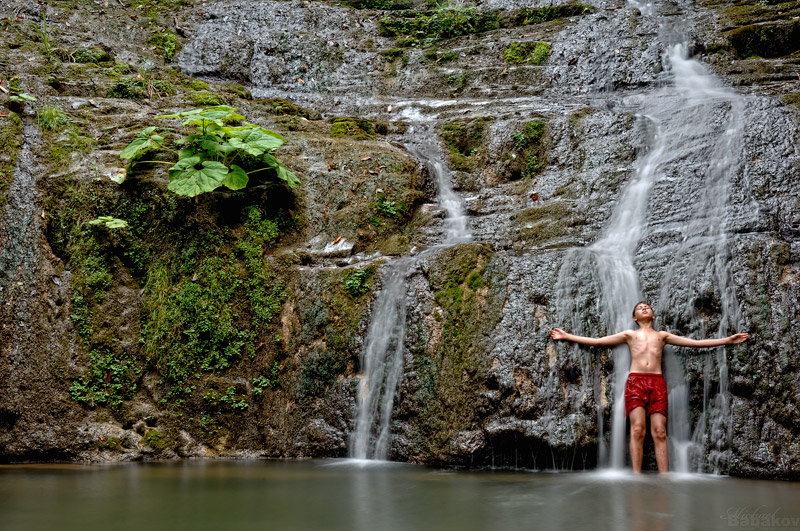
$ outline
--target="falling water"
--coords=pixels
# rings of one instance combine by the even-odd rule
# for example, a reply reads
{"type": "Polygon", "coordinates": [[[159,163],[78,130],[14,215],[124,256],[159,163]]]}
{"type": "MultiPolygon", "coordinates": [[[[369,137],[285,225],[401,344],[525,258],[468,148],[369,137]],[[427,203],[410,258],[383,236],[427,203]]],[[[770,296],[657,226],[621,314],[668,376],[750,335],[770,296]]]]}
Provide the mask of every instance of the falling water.
{"type": "MultiPolygon", "coordinates": [[[[688,58],[686,44],[669,46],[664,56],[665,67],[673,77],[672,84],[651,95],[629,101],[638,109],[639,125],[647,132],[648,148],[645,155],[637,160],[633,177],[621,196],[601,238],[586,249],[574,250],[565,258],[559,281],[559,315],[573,317],[566,324],[582,331],[585,327],[577,316],[576,290],[586,289],[576,277],[600,288],[598,314],[603,316],[606,332],[613,333],[632,326],[630,312],[636,302],[643,298],[636,264],[638,247],[645,238],[659,231],[676,231],[683,235],[681,244],[649,250],[650,258],[680,257],[664,276],[655,313],[697,317],[693,297],[681,299],[674,287],[677,283],[696,295],[703,283],[712,285],[721,302],[720,324],[716,330],[698,332],[725,336],[738,319],[738,309],[727,265],[727,249],[724,224],[730,174],[735,173],[742,133],[742,98],[720,85],[698,61],[688,58]],[[649,197],[655,186],[674,187],[681,181],[689,206],[675,213],[663,226],[649,226],[647,212],[649,197]],[[691,165],[701,177],[699,191],[690,190],[685,171],[681,172],[679,167],[691,165]]],[[[670,392],[669,432],[674,468],[680,471],[689,471],[688,457],[692,439],[688,411],[688,391],[681,363],[669,351],[665,353],[664,368],[670,392]]],[[[614,352],[613,408],[610,457],[601,442],[601,462],[613,468],[622,468],[625,462],[626,430],[623,393],[630,362],[628,347],[617,347],[614,352]]],[[[723,440],[730,437],[730,415],[727,396],[727,371],[723,349],[716,349],[721,393],[713,401],[706,397],[708,408],[693,439],[704,447],[707,421],[712,442],[719,450],[725,446],[723,440]]],[[[597,415],[603,441],[601,408],[597,415]]]]}
{"type": "MultiPolygon", "coordinates": [[[[406,328],[406,279],[413,266],[423,257],[442,246],[438,246],[415,256],[395,260],[383,268],[381,280],[382,289],[377,293],[365,346],[361,359],[362,374],[358,385],[355,427],[350,442],[350,457],[358,459],[386,460],[390,449],[390,423],[394,400],[402,376],[404,343],[406,328]]],[[[442,156],[431,127],[426,124],[417,126],[419,131],[410,126],[407,136],[416,140],[405,145],[408,151],[426,164],[437,185],[440,204],[445,211],[445,220],[446,231],[443,246],[447,246],[470,241],[471,237],[468,226],[468,220],[459,196],[452,190],[449,173],[442,161],[442,156]]]]}

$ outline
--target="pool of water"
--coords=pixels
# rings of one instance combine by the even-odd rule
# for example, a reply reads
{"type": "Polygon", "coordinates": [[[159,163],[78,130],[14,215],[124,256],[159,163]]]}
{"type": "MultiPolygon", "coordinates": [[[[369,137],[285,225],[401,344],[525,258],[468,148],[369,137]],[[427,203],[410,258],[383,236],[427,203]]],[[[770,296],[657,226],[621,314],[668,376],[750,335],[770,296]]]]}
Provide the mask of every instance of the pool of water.
{"type": "Polygon", "coordinates": [[[166,529],[218,530],[253,529],[284,530],[499,530],[582,529],[645,530],[774,529],[800,531],[800,483],[750,480],[704,475],[642,475],[596,472],[455,471],[392,463],[374,464],[348,460],[279,461],[261,460],[245,461],[214,460],[102,465],[0,465],[0,528],[7,530],[166,529]]]}

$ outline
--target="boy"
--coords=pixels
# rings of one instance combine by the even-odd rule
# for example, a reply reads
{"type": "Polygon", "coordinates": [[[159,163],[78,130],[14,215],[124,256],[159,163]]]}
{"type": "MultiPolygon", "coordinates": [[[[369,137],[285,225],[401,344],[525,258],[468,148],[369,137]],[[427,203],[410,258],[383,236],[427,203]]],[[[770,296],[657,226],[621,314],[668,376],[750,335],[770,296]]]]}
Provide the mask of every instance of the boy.
{"type": "Polygon", "coordinates": [[[654,442],[656,460],[659,472],[663,473],[668,471],[668,454],[666,438],[667,388],[663,378],[661,366],[663,347],[668,344],[677,346],[694,347],[713,347],[729,344],[738,344],[747,340],[750,336],[744,332],[724,338],[696,340],[653,329],[654,314],[648,302],[638,302],[633,311],[633,319],[639,326],[638,330],[628,330],[600,338],[585,337],[569,334],[558,328],[550,330],[550,335],[553,340],[566,340],[590,346],[611,346],[627,343],[631,354],[631,366],[625,388],[625,398],[626,416],[630,419],[631,427],[630,450],[633,472],[639,474],[641,469],[647,418],[649,415],[651,423],[651,432],[654,442]]]}

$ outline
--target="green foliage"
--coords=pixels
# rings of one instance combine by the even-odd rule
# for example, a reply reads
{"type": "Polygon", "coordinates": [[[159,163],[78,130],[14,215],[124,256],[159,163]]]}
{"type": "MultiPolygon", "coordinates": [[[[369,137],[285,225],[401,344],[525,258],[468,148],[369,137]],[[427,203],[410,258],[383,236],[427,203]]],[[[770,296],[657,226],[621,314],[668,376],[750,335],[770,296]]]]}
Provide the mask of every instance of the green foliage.
{"type": "Polygon", "coordinates": [[[209,85],[205,82],[201,80],[193,79],[189,79],[184,82],[187,88],[193,91],[201,91],[205,90],[206,91],[210,90],[209,85]]]}
{"type": "Polygon", "coordinates": [[[170,62],[174,57],[176,51],[177,41],[177,35],[167,30],[149,37],[148,43],[154,46],[161,54],[166,62],[170,62]]]}
{"type": "Polygon", "coordinates": [[[115,218],[111,216],[101,216],[88,222],[89,225],[102,225],[109,229],[123,229],[128,228],[128,223],[121,219],[115,218]]]}
{"type": "Polygon", "coordinates": [[[36,101],[38,100],[36,98],[26,93],[18,92],[20,93],[13,94],[9,96],[9,100],[13,102],[17,102],[22,103],[36,101]]]}
{"type": "Polygon", "coordinates": [[[356,118],[348,117],[338,117],[331,120],[331,130],[330,135],[334,137],[347,137],[364,140],[375,138],[375,128],[372,122],[356,118]]]}
{"type": "Polygon", "coordinates": [[[526,124],[522,131],[517,132],[512,135],[515,148],[517,152],[522,152],[530,146],[540,144],[543,138],[546,126],[546,124],[539,120],[534,120],[526,124]]]}
{"type": "Polygon", "coordinates": [[[261,375],[253,379],[253,394],[257,395],[261,395],[266,388],[272,387],[278,384],[280,380],[278,376],[279,370],[279,366],[276,360],[269,371],[269,375],[261,375]]]}
{"type": "Polygon", "coordinates": [[[89,369],[79,379],[75,380],[70,388],[70,396],[73,400],[91,407],[98,405],[108,405],[114,408],[119,407],[125,399],[132,397],[136,390],[138,375],[140,369],[134,361],[124,356],[119,356],[108,350],[92,350],[89,355],[89,369]]]}
{"type": "Polygon", "coordinates": [[[69,123],[68,117],[62,107],[55,106],[43,106],[37,110],[37,122],[42,129],[49,130],[59,130],[65,128],[69,123]]]}
{"type": "Polygon", "coordinates": [[[213,406],[218,407],[226,407],[234,411],[243,411],[248,409],[249,405],[245,397],[236,395],[236,386],[232,386],[227,388],[224,394],[215,390],[211,390],[203,394],[202,398],[207,401],[213,406]]]}
{"type": "Polygon", "coordinates": [[[344,281],[345,290],[351,297],[356,298],[369,292],[371,288],[369,281],[375,271],[374,265],[363,269],[349,271],[346,275],[344,281]]]}
{"type": "Polygon", "coordinates": [[[516,159],[523,162],[520,169],[517,164],[512,164],[512,173],[517,173],[523,178],[529,178],[537,174],[544,166],[543,158],[545,153],[543,141],[546,129],[546,125],[543,121],[537,120],[527,122],[522,130],[512,134],[512,138],[515,151],[521,155],[516,159]]]}
{"type": "Polygon", "coordinates": [[[505,61],[510,64],[519,64],[542,65],[547,61],[551,50],[550,44],[542,41],[536,41],[532,42],[511,42],[503,51],[503,56],[505,61]]]}
{"type": "Polygon", "coordinates": [[[482,11],[475,8],[466,8],[459,5],[449,5],[430,12],[422,12],[406,11],[396,15],[385,15],[379,19],[378,30],[380,35],[389,37],[401,35],[407,35],[431,43],[444,39],[489,31],[500,27],[500,20],[496,11],[482,11]]]}
{"type": "Polygon", "coordinates": [[[47,58],[50,59],[52,54],[52,47],[53,41],[51,36],[48,31],[46,13],[46,5],[41,6],[41,25],[37,27],[37,33],[44,47],[44,53],[47,58]]]}
{"type": "MultiPolygon", "coordinates": [[[[239,126],[228,125],[245,119],[236,113],[236,109],[225,106],[215,106],[156,117],[164,119],[179,119],[189,134],[174,141],[174,145],[181,148],[178,152],[166,146],[163,136],[157,134],[154,127],[145,128],[120,154],[121,159],[130,161],[128,173],[142,155],[150,151],[165,150],[177,156],[177,160],[168,171],[170,182],[168,188],[179,195],[191,197],[214,190],[222,185],[234,191],[245,188],[250,180],[250,175],[265,171],[272,171],[280,181],[293,188],[300,184],[299,179],[287,169],[272,155],[286,140],[277,133],[246,122],[239,126]],[[232,163],[238,161],[242,166],[232,163]]],[[[148,162],[171,163],[157,160],[148,162]]]]}

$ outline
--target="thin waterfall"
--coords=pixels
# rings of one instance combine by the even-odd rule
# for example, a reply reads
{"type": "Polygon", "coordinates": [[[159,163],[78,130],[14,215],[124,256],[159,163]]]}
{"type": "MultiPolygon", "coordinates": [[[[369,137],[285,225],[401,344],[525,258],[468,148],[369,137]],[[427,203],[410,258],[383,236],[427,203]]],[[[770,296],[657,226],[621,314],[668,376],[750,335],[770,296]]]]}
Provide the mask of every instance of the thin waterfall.
{"type": "MultiPolygon", "coordinates": [[[[350,457],[357,459],[384,460],[388,458],[391,442],[390,422],[395,397],[402,378],[404,341],[406,329],[406,280],[412,268],[428,251],[415,256],[396,259],[382,268],[381,288],[376,297],[361,362],[362,372],[358,384],[355,426],[350,442],[350,457]]],[[[467,242],[471,240],[468,221],[460,198],[452,189],[449,172],[442,161],[442,155],[431,126],[423,125],[416,131],[410,126],[407,136],[416,140],[405,145],[410,153],[426,164],[437,185],[440,205],[445,211],[445,231],[443,247],[467,242]]]]}

